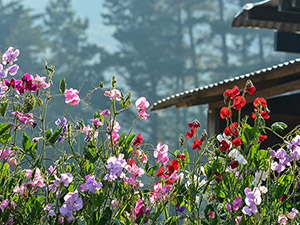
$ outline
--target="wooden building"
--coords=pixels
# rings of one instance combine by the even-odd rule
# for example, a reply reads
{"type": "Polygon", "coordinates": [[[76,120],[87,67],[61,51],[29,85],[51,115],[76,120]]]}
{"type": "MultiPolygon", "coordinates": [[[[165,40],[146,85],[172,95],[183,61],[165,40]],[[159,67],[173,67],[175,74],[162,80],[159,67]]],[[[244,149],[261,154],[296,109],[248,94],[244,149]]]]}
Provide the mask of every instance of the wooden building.
{"type": "MultiPolygon", "coordinates": [[[[253,100],[257,97],[263,97],[267,99],[268,107],[271,111],[270,115],[271,117],[267,122],[267,126],[278,121],[287,123],[289,127],[287,131],[293,128],[300,123],[300,58],[274,66],[260,70],[216,83],[180,93],[171,96],[154,103],[151,110],[153,111],[175,106],[178,108],[206,104],[208,104],[208,109],[207,128],[209,134],[215,134],[221,132],[225,127],[225,121],[220,118],[220,109],[224,106],[223,93],[226,89],[231,89],[235,85],[242,89],[249,78],[256,87],[255,95],[246,95],[247,103],[243,110],[244,114],[251,115],[254,108],[252,104],[253,100]]],[[[257,3],[250,3],[245,5],[233,20],[232,27],[237,27],[262,28],[271,29],[275,31],[274,49],[278,51],[300,53],[300,0],[265,0],[257,3]]]]}

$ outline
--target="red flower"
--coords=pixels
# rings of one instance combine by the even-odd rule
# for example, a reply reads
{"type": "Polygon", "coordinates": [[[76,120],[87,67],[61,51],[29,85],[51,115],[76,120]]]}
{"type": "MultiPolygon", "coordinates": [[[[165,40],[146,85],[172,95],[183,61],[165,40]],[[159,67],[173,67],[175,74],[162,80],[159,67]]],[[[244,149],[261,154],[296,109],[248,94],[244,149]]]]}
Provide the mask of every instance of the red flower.
{"type": "Polygon", "coordinates": [[[267,139],[267,135],[264,135],[260,134],[259,139],[260,144],[261,143],[266,139],[267,139]]]}
{"type": "Polygon", "coordinates": [[[261,104],[262,107],[265,107],[267,103],[267,102],[264,98],[260,97],[258,97],[254,100],[253,104],[255,107],[256,109],[258,105],[261,104]]]}
{"type": "Polygon", "coordinates": [[[196,120],[190,123],[188,123],[188,126],[191,128],[199,128],[200,126],[200,122],[196,120]]]}
{"type": "Polygon", "coordinates": [[[232,168],[230,169],[234,169],[238,167],[239,163],[237,160],[232,162],[231,161],[228,165],[232,168]]]}
{"type": "Polygon", "coordinates": [[[216,171],[217,172],[214,172],[215,177],[216,175],[216,179],[219,183],[223,177],[223,175],[216,171]]]}
{"type": "Polygon", "coordinates": [[[165,171],[164,167],[162,166],[161,166],[157,173],[156,172],[155,176],[160,177],[162,177],[164,175],[165,171]]]}
{"type": "Polygon", "coordinates": [[[168,185],[173,185],[174,184],[174,180],[173,179],[169,179],[165,181],[165,184],[168,185]]]}
{"type": "Polygon", "coordinates": [[[225,151],[225,152],[230,149],[231,146],[230,145],[226,140],[222,140],[221,143],[220,149],[221,151],[225,151]]]}
{"type": "Polygon", "coordinates": [[[237,110],[240,110],[244,105],[245,107],[246,101],[245,97],[241,96],[237,96],[234,100],[233,102],[233,106],[232,107],[237,110]]]}
{"type": "Polygon", "coordinates": [[[186,155],[182,154],[178,155],[177,154],[177,158],[181,159],[182,160],[186,159],[186,155]]]}
{"type": "Polygon", "coordinates": [[[267,110],[263,110],[265,111],[261,111],[261,115],[263,118],[264,119],[269,119],[270,118],[269,113],[269,111],[267,110]]]}
{"type": "Polygon", "coordinates": [[[254,85],[247,85],[246,88],[246,93],[247,91],[250,95],[255,94],[253,93],[257,90],[256,89],[254,85]]]}
{"type": "Polygon", "coordinates": [[[201,145],[202,147],[203,142],[198,139],[195,139],[195,140],[192,146],[193,150],[194,150],[196,149],[201,150],[201,145]]]}
{"type": "Polygon", "coordinates": [[[135,164],[136,164],[136,162],[134,158],[131,158],[128,164],[131,166],[135,164]]]}
{"type": "Polygon", "coordinates": [[[288,196],[285,194],[278,200],[281,202],[284,200],[286,200],[288,196]]]}
{"type": "Polygon", "coordinates": [[[133,143],[134,146],[140,146],[142,144],[143,138],[141,134],[139,133],[136,137],[135,141],[133,143]]]}
{"type": "Polygon", "coordinates": [[[191,137],[195,136],[195,128],[191,128],[191,132],[187,131],[186,138],[193,138],[191,137]]]}
{"type": "Polygon", "coordinates": [[[239,88],[236,86],[235,85],[233,89],[227,89],[223,94],[223,96],[226,102],[228,102],[230,98],[233,99],[238,95],[240,94],[239,88]]]}
{"type": "Polygon", "coordinates": [[[242,145],[242,142],[241,137],[237,137],[239,138],[234,139],[232,142],[233,145],[237,147],[242,145]]]}
{"type": "Polygon", "coordinates": [[[175,170],[177,171],[180,167],[180,165],[178,161],[174,159],[172,161],[171,159],[171,164],[166,165],[167,168],[169,172],[167,175],[167,176],[171,176],[174,172],[175,170]]]}
{"type": "Polygon", "coordinates": [[[220,112],[220,116],[222,119],[229,118],[232,116],[232,112],[228,110],[230,109],[227,107],[223,107],[220,112]]]}

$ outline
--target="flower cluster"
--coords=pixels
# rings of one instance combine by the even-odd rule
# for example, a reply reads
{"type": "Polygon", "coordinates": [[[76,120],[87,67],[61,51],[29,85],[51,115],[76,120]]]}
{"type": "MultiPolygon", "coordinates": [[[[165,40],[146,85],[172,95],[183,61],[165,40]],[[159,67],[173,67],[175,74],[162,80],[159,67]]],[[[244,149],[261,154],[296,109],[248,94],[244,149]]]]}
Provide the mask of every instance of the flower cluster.
{"type": "Polygon", "coordinates": [[[80,186],[82,191],[85,192],[85,191],[87,192],[91,192],[95,194],[97,194],[97,190],[98,190],[102,187],[102,183],[100,181],[98,182],[95,181],[95,176],[93,175],[89,175],[85,176],[86,183],[85,183],[81,185],[80,186]]]}
{"type": "Polygon", "coordinates": [[[125,176],[123,169],[127,164],[123,154],[119,154],[118,158],[117,158],[113,156],[108,159],[106,164],[106,168],[109,169],[109,173],[107,173],[103,179],[111,181],[111,182],[115,180],[119,177],[120,178],[124,178],[125,176]]]}
{"type": "Polygon", "coordinates": [[[18,49],[15,50],[13,47],[9,47],[7,51],[2,55],[2,64],[0,64],[0,77],[2,78],[6,78],[8,74],[13,75],[11,76],[16,75],[17,71],[18,73],[19,66],[13,63],[18,60],[17,58],[19,54],[20,53],[18,49]]]}
{"type": "Polygon", "coordinates": [[[79,91],[77,89],[69,88],[71,89],[66,89],[64,94],[65,96],[65,103],[68,104],[70,103],[72,106],[77,105],[79,104],[80,100],[79,95],[78,97],[79,91]]]}

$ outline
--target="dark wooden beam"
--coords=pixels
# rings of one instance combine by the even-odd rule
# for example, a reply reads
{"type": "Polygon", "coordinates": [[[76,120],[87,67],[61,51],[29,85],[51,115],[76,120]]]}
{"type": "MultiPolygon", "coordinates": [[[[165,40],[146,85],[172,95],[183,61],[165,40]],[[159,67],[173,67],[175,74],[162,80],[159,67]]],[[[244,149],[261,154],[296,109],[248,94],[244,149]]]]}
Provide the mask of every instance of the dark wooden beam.
{"type": "Polygon", "coordinates": [[[300,14],[296,13],[279,12],[278,9],[278,7],[270,5],[265,5],[267,6],[255,7],[248,11],[248,18],[254,20],[268,21],[273,22],[290,23],[295,24],[299,24],[300,18],[300,14]]]}
{"type": "Polygon", "coordinates": [[[287,52],[296,53],[300,53],[300,34],[285,32],[275,32],[274,41],[274,50],[277,51],[287,52]]]}

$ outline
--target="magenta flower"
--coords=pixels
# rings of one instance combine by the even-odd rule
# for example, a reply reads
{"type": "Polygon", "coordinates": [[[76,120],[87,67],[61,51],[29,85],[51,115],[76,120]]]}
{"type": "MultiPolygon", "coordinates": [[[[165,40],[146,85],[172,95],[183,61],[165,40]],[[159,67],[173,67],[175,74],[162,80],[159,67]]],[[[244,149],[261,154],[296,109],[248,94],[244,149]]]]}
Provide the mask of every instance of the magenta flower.
{"type": "Polygon", "coordinates": [[[102,111],[101,110],[100,115],[102,115],[106,118],[109,113],[110,115],[110,111],[107,109],[106,109],[102,111]]]}
{"type": "Polygon", "coordinates": [[[100,122],[99,119],[91,119],[92,123],[94,124],[96,128],[100,128],[99,127],[104,125],[103,122],[100,122]]]}
{"type": "Polygon", "coordinates": [[[161,162],[163,164],[167,163],[169,159],[168,154],[168,146],[164,144],[165,145],[161,145],[161,143],[158,143],[158,144],[155,150],[154,151],[154,158],[157,158],[157,162],[161,162]]]}
{"type": "Polygon", "coordinates": [[[2,160],[7,159],[11,157],[15,154],[15,150],[11,150],[11,148],[8,148],[4,150],[0,150],[0,159],[2,160]]]}
{"type": "Polygon", "coordinates": [[[6,199],[2,201],[0,205],[0,207],[2,210],[3,213],[5,209],[8,205],[9,203],[9,201],[10,200],[6,199]]]}
{"type": "Polygon", "coordinates": [[[226,203],[226,208],[228,212],[230,212],[232,207],[231,208],[231,204],[230,203],[226,203]]]}
{"type": "Polygon", "coordinates": [[[100,181],[98,182],[95,181],[95,176],[93,175],[88,175],[86,176],[85,177],[86,183],[85,183],[81,185],[80,184],[81,190],[81,191],[86,192],[84,191],[91,192],[97,194],[97,190],[98,190],[102,187],[102,183],[100,181]]]}
{"type": "Polygon", "coordinates": [[[110,99],[110,100],[114,99],[118,101],[122,100],[121,99],[121,92],[117,89],[112,89],[114,90],[106,91],[105,91],[104,95],[109,97],[110,99]]]}
{"type": "Polygon", "coordinates": [[[71,89],[66,89],[64,95],[65,93],[65,103],[69,103],[73,106],[74,105],[78,105],[78,104],[80,101],[79,95],[78,97],[79,91],[77,89],[69,88],[71,89]]]}
{"type": "Polygon", "coordinates": [[[241,197],[237,196],[239,197],[235,197],[237,198],[233,201],[232,206],[234,211],[237,211],[239,208],[240,207],[243,205],[243,201],[241,197]]]}
{"type": "Polygon", "coordinates": [[[17,58],[19,54],[20,53],[18,49],[14,50],[14,48],[13,47],[9,47],[7,51],[3,54],[2,59],[3,66],[4,65],[8,64],[12,65],[13,63],[13,62],[17,61],[17,58]]]}
{"type": "Polygon", "coordinates": [[[78,198],[78,192],[70,192],[64,196],[64,204],[61,206],[60,211],[61,215],[65,217],[67,217],[67,221],[70,223],[71,222],[75,219],[73,215],[73,210],[79,211],[83,206],[82,204],[82,200],[79,196],[78,198]]]}
{"type": "Polygon", "coordinates": [[[13,112],[11,114],[16,118],[18,118],[18,121],[23,124],[30,123],[28,124],[33,125],[35,121],[31,118],[33,118],[33,114],[31,113],[26,113],[24,114],[18,111],[13,112]]]}
{"type": "Polygon", "coordinates": [[[140,98],[136,100],[135,104],[139,112],[138,111],[138,116],[141,118],[146,120],[149,115],[145,113],[146,109],[148,108],[150,104],[149,103],[146,99],[145,97],[140,97],[140,98]]]}

